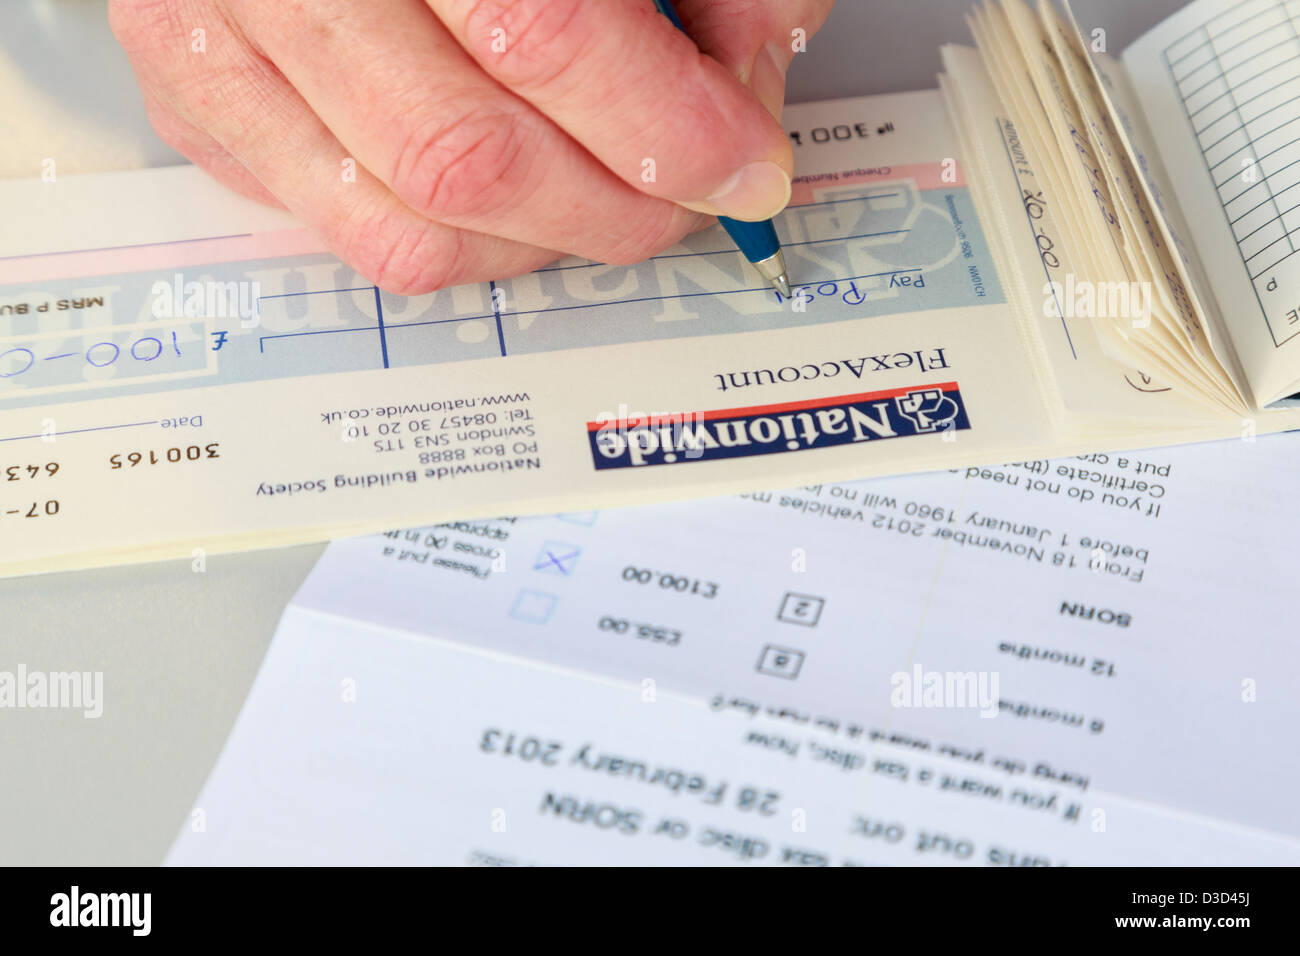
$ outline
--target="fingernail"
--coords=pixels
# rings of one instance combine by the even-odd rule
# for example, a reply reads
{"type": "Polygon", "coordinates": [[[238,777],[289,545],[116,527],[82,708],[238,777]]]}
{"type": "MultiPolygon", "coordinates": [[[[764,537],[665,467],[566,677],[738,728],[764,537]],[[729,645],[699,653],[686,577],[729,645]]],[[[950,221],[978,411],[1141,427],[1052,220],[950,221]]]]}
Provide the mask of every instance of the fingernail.
{"type": "Polygon", "coordinates": [[[717,192],[701,203],[689,203],[683,204],[697,211],[748,221],[760,221],[771,218],[787,206],[791,193],[791,181],[784,169],[772,162],[761,161],[748,164],[729,179],[717,192]]]}
{"type": "Polygon", "coordinates": [[[781,120],[784,105],[786,86],[786,69],[781,66],[783,60],[773,48],[773,44],[767,44],[757,54],[748,85],[757,97],[777,120],[781,120]]]}

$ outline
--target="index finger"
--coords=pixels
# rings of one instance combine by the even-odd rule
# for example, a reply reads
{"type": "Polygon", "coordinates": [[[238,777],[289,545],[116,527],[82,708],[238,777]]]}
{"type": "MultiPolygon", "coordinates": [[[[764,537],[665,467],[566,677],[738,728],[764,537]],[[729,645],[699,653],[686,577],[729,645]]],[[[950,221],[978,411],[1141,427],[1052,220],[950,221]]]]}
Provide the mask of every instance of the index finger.
{"type": "Polygon", "coordinates": [[[720,64],[704,55],[647,0],[426,0],[430,7],[485,71],[550,118],[624,181],[643,192],[713,214],[753,221],[772,217],[788,203],[793,160],[786,135],[762,103],[720,64]]]}

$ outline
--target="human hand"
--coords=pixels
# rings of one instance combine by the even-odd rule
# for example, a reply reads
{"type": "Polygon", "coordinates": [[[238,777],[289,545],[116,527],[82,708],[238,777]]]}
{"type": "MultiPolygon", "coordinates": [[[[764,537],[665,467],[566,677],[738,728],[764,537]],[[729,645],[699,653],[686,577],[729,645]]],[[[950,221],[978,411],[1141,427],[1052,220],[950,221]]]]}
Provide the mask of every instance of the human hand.
{"type": "Polygon", "coordinates": [[[716,214],[757,221],[775,215],[788,201],[793,156],[778,117],[796,29],[811,37],[825,19],[834,0],[678,0],[676,7],[695,43],[642,0],[110,0],[110,24],[133,64],[151,120],[162,139],[238,192],[290,209],[317,233],[334,253],[377,285],[399,294],[420,294],[445,286],[522,274],[566,254],[612,263],[634,263],[665,249],[716,214]]]}

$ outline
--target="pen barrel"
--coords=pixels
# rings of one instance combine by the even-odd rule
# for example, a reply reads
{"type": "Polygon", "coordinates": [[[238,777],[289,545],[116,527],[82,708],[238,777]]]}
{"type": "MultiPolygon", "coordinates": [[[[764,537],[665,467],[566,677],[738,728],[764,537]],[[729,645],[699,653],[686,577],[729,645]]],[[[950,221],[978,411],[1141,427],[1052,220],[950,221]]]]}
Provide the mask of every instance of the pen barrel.
{"type": "Polygon", "coordinates": [[[669,0],[653,0],[658,11],[665,16],[682,32],[686,32],[684,27],[669,0]]]}
{"type": "Polygon", "coordinates": [[[749,262],[754,263],[763,261],[775,255],[781,249],[774,224],[771,220],[756,222],[739,221],[725,217],[719,217],[719,222],[729,234],[741,252],[749,262]]]}

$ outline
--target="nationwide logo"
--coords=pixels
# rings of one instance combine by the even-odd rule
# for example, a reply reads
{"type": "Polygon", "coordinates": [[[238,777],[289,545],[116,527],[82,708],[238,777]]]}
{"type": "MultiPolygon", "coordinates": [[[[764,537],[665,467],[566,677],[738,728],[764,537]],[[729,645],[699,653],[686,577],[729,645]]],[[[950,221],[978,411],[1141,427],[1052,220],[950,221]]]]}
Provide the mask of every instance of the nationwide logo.
{"type": "Polygon", "coordinates": [[[957,383],[951,382],[787,403],[687,413],[615,418],[586,423],[594,466],[598,470],[732,458],[815,449],[886,439],[970,429],[971,428],[957,383]]]}

